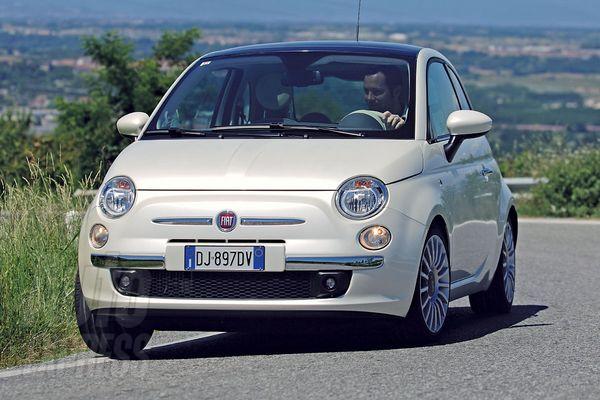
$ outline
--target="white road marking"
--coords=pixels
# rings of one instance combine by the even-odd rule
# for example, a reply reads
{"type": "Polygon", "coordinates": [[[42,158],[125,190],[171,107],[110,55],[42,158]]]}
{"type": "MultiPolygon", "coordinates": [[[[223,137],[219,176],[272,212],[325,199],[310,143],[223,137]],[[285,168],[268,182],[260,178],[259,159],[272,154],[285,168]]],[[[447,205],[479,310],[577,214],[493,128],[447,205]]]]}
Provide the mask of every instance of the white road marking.
{"type": "MultiPolygon", "coordinates": [[[[116,361],[107,357],[93,356],[89,358],[66,362],[52,362],[40,364],[35,364],[8,370],[0,371],[0,379],[31,374],[33,373],[53,371],[62,370],[72,368],[101,364],[116,361]]],[[[149,350],[166,346],[170,346],[191,341],[197,340],[202,338],[206,338],[222,334],[222,332],[206,332],[199,335],[171,342],[164,343],[160,343],[146,349],[149,350]]]]}
{"type": "Polygon", "coordinates": [[[144,350],[147,351],[153,349],[169,346],[175,345],[192,341],[204,338],[208,338],[220,335],[221,335],[225,332],[204,332],[204,333],[179,340],[170,342],[157,344],[147,348],[144,350]]]}
{"type": "Polygon", "coordinates": [[[579,225],[600,225],[600,219],[580,219],[566,218],[562,219],[556,218],[523,218],[519,217],[518,219],[519,223],[544,224],[556,224],[579,225]]]}
{"type": "Polygon", "coordinates": [[[32,374],[32,373],[53,371],[66,369],[69,368],[80,367],[97,364],[100,364],[113,361],[112,359],[105,357],[96,357],[92,358],[88,358],[75,361],[52,364],[53,363],[48,364],[32,365],[20,368],[0,372],[0,379],[4,378],[32,374]]]}

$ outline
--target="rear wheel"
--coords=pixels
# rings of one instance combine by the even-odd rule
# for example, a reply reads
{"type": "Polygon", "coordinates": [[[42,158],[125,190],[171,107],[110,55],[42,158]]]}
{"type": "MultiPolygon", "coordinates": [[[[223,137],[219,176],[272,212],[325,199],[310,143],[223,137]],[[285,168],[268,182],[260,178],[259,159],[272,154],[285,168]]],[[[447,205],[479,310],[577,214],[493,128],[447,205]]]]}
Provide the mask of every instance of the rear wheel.
{"type": "Polygon", "coordinates": [[[496,271],[489,288],[485,291],[474,294],[469,296],[471,308],[474,312],[479,314],[492,313],[507,313],[511,310],[515,289],[516,262],[515,251],[516,243],[511,223],[507,222],[504,233],[501,253],[496,271]]]}
{"type": "Polygon", "coordinates": [[[75,285],[75,304],[76,318],[80,333],[84,341],[90,350],[95,352],[112,358],[125,359],[129,359],[138,358],[141,352],[149,341],[153,333],[152,329],[145,327],[139,323],[134,326],[126,326],[120,321],[114,318],[94,315],[87,306],[81,288],[79,273],[77,273],[75,285]]]}
{"type": "Polygon", "coordinates": [[[448,312],[450,293],[450,270],[447,247],[444,231],[438,226],[432,228],[427,236],[421,257],[415,289],[410,309],[405,320],[405,333],[408,339],[421,339],[426,338],[430,339],[436,337],[443,329],[448,312]]]}

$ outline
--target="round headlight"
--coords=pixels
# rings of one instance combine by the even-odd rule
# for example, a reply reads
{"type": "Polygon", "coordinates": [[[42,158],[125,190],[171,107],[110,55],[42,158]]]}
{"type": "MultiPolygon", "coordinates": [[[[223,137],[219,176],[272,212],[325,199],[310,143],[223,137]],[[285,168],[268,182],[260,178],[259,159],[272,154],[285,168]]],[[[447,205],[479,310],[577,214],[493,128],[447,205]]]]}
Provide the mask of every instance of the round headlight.
{"type": "Polygon", "coordinates": [[[343,183],[338,190],[336,197],[336,205],[341,214],[351,219],[365,219],[374,215],[381,211],[387,202],[388,198],[388,192],[384,183],[375,178],[362,176],[349,179],[343,183]]]}
{"type": "Polygon", "coordinates": [[[99,200],[99,205],[105,215],[111,218],[117,218],[127,213],[131,208],[135,200],[136,193],[134,184],[130,178],[122,176],[118,176],[109,180],[102,189],[99,200]]]}

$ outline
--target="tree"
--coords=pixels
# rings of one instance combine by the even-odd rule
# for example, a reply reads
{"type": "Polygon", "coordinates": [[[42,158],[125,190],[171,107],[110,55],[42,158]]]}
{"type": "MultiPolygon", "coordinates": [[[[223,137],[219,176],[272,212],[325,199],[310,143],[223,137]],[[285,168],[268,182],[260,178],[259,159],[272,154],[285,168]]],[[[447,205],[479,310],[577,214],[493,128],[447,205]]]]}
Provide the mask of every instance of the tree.
{"type": "Polygon", "coordinates": [[[58,99],[57,104],[59,114],[54,146],[55,151],[59,151],[64,162],[77,178],[81,178],[101,168],[103,173],[129,141],[117,134],[115,123],[117,118],[125,114],[135,111],[141,111],[150,114],[164,93],[186,65],[198,56],[191,53],[194,43],[202,35],[198,29],[192,29],[181,32],[165,32],[153,48],[153,56],[136,61],[133,56],[133,46],[114,32],[109,32],[100,37],[85,37],[83,41],[84,53],[101,67],[86,80],[89,93],[88,98],[81,101],[69,102],[58,99]]]}
{"type": "Polygon", "coordinates": [[[11,182],[15,180],[20,180],[22,176],[27,176],[27,163],[24,161],[31,155],[29,142],[27,135],[31,122],[30,116],[26,114],[19,114],[7,113],[0,116],[0,185],[4,182],[11,182]]]}
{"type": "Polygon", "coordinates": [[[201,36],[200,30],[193,28],[181,33],[173,32],[165,32],[153,48],[155,57],[160,60],[167,60],[168,62],[189,64],[194,58],[190,59],[188,52],[193,46],[194,42],[201,36]]]}

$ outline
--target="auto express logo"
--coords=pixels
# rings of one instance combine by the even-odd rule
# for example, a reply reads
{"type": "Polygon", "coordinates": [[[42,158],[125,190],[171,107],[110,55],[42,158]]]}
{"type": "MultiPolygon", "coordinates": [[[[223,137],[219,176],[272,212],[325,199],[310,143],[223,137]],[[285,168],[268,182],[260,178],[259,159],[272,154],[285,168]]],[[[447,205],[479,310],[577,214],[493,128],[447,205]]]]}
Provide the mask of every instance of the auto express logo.
{"type": "Polygon", "coordinates": [[[237,218],[236,214],[232,211],[223,211],[218,214],[216,218],[216,222],[218,229],[224,232],[229,232],[235,229],[237,222],[237,218]]]}

